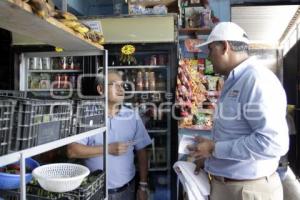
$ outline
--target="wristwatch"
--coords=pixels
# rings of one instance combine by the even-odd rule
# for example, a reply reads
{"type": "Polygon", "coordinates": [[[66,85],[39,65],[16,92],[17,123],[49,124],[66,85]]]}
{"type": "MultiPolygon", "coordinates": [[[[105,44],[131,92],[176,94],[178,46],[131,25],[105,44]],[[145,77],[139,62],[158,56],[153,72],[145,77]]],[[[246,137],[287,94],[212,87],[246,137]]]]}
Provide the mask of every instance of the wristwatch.
{"type": "Polygon", "coordinates": [[[148,189],[148,184],[149,183],[145,182],[140,181],[139,184],[139,188],[143,191],[147,191],[148,189]]]}

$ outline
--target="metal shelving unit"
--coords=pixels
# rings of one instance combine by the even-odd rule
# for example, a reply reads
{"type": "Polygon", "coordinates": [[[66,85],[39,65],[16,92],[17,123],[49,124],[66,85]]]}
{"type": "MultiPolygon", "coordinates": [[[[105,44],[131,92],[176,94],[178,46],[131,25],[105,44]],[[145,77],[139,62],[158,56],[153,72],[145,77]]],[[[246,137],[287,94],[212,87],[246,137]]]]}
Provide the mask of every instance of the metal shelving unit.
{"type": "Polygon", "coordinates": [[[61,139],[60,140],[51,142],[34,147],[16,152],[11,153],[0,157],[0,167],[16,162],[20,160],[22,156],[25,158],[34,156],[48,151],[52,149],[58,148],[76,141],[78,141],[84,138],[92,136],[97,134],[98,133],[105,132],[106,128],[104,127],[100,128],[89,131],[76,135],[61,139]]]}
{"type": "Polygon", "coordinates": [[[57,20],[51,17],[43,19],[39,17],[19,6],[15,4],[13,0],[1,0],[0,3],[1,12],[0,15],[0,27],[25,36],[32,37],[34,36],[34,39],[40,42],[62,48],[69,51],[71,50],[75,50],[79,51],[84,50],[96,50],[103,49],[103,46],[94,43],[84,38],[79,34],[75,33],[74,31],[67,27],[57,20]]]}
{"type": "MultiPolygon", "coordinates": [[[[107,51],[103,50],[103,46],[91,42],[85,39],[81,36],[55,19],[51,17],[43,19],[26,10],[18,5],[15,4],[13,0],[1,0],[0,5],[1,10],[0,17],[0,27],[5,29],[22,35],[31,37],[34,36],[36,40],[49,45],[62,48],[70,52],[52,53],[47,52],[37,54],[37,56],[43,57],[60,56],[76,56],[103,55],[103,73],[107,75],[107,51]]],[[[77,135],[71,136],[48,143],[0,156],[0,166],[8,165],[15,162],[20,161],[20,182],[21,180],[20,189],[21,193],[20,198],[22,200],[26,200],[25,168],[25,159],[42,153],[94,135],[103,132],[104,136],[104,159],[107,154],[107,144],[105,135],[106,131],[106,125],[104,127],[85,132],[77,135]]],[[[27,70],[24,62],[20,63],[20,81],[21,91],[28,92],[27,84],[28,82],[26,75],[29,73],[74,73],[78,74],[84,72],[81,70],[27,70]]],[[[107,95],[107,84],[105,84],[105,98],[107,95]]],[[[105,110],[107,110],[107,98],[105,99],[105,110]]],[[[104,169],[107,169],[107,163],[105,162],[104,169]]],[[[35,90],[35,92],[41,92],[44,90],[35,90]]],[[[107,76],[105,76],[105,83],[107,82],[107,76]]],[[[105,112],[105,120],[107,117],[107,113],[105,112]]],[[[24,61],[24,56],[20,59],[24,61]]],[[[106,190],[106,198],[107,200],[107,188],[106,190]]],[[[31,56],[28,52],[27,56],[31,56]]],[[[61,91],[60,89],[56,91],[61,91]]]]}

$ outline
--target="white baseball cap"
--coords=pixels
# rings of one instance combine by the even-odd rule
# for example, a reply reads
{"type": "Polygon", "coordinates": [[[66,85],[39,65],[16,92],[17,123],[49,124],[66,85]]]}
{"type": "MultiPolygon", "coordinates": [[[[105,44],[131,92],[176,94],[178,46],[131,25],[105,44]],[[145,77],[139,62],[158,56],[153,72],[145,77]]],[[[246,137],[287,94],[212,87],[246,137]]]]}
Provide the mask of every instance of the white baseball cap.
{"type": "Polygon", "coordinates": [[[212,31],[208,37],[207,41],[203,43],[196,46],[197,47],[201,47],[209,44],[216,41],[234,41],[243,42],[247,44],[249,44],[249,40],[247,35],[245,31],[239,26],[236,24],[232,22],[220,22],[214,27],[212,31]]]}

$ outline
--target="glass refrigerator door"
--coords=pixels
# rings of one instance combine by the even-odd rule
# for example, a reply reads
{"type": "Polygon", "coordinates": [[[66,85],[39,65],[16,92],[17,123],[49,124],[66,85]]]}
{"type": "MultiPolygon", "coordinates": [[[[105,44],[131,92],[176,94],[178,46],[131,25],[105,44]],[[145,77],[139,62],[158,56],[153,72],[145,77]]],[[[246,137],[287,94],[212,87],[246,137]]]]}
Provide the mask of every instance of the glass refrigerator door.
{"type": "Polygon", "coordinates": [[[134,109],[137,109],[142,119],[152,141],[152,144],[147,147],[148,157],[149,179],[151,195],[151,199],[170,199],[171,149],[171,107],[174,101],[171,89],[171,72],[174,56],[170,51],[168,46],[160,45],[154,45],[146,44],[144,45],[126,45],[128,52],[122,52],[124,45],[115,45],[108,48],[110,52],[109,61],[109,69],[118,71],[123,76],[125,93],[125,105],[134,109]],[[134,48],[134,53],[130,53],[130,48],[134,48]]]}

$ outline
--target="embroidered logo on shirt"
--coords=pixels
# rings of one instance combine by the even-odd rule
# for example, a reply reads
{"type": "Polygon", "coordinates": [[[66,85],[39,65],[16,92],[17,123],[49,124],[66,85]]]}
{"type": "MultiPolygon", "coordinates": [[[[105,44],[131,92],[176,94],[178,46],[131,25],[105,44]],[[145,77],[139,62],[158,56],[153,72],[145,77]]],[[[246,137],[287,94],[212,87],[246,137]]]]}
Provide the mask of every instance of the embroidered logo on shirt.
{"type": "Polygon", "coordinates": [[[237,90],[233,90],[229,92],[231,93],[228,94],[228,97],[237,98],[239,93],[239,91],[237,90]]]}

